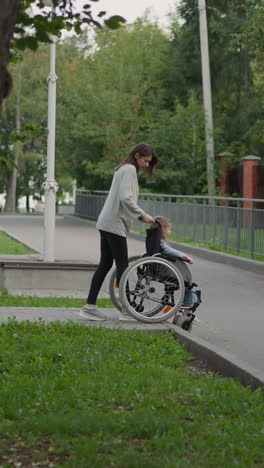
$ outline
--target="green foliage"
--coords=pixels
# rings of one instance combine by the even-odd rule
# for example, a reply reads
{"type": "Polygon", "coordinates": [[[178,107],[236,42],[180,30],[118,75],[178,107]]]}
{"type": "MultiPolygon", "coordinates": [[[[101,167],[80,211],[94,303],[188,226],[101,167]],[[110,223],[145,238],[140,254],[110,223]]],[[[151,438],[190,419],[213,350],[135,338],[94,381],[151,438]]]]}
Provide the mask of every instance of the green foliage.
{"type": "Polygon", "coordinates": [[[201,192],[203,186],[202,179],[203,175],[206,171],[206,166],[204,134],[204,122],[202,105],[198,100],[193,92],[189,98],[186,106],[184,106],[178,101],[175,105],[175,109],[173,113],[165,110],[160,113],[157,120],[152,126],[150,134],[150,138],[157,150],[161,161],[159,169],[155,175],[153,184],[157,193],[176,193],[189,194],[201,192]]]}
{"type": "Polygon", "coordinates": [[[48,52],[47,47],[42,47],[36,53],[25,52],[24,59],[14,64],[10,67],[14,78],[14,87],[13,92],[5,101],[2,106],[2,111],[0,118],[2,129],[0,133],[0,146],[2,154],[9,162],[1,172],[0,179],[3,185],[7,184],[9,178],[17,155],[17,150],[19,147],[19,156],[17,164],[18,173],[17,184],[17,197],[34,195],[33,196],[39,199],[43,192],[42,185],[45,176],[47,135],[46,123],[47,113],[47,91],[46,78],[48,71],[48,52]],[[21,129],[18,132],[17,125],[17,119],[19,115],[21,129]],[[19,96],[19,110],[17,102],[19,96]]]}
{"type": "MultiPolygon", "coordinates": [[[[226,151],[234,152],[237,161],[246,154],[256,154],[261,156],[263,152],[262,138],[258,129],[258,125],[263,126],[264,105],[258,106],[261,95],[255,85],[254,80],[256,73],[254,66],[257,57],[256,49],[260,44],[257,39],[253,48],[245,39],[247,30],[252,27],[251,17],[256,15],[259,28],[263,22],[263,10],[258,0],[231,0],[206,0],[207,12],[211,76],[215,127],[221,129],[221,142],[226,151]]],[[[184,22],[180,29],[178,22],[174,20],[172,24],[172,35],[175,52],[172,65],[175,69],[179,63],[181,79],[176,82],[169,82],[172,100],[176,94],[180,96],[181,102],[186,103],[186,91],[191,87],[201,96],[201,75],[199,37],[199,15],[197,2],[193,0],[181,0],[179,8],[179,13],[184,22]]],[[[216,138],[216,151],[222,152],[218,144],[218,138],[216,138]]]]}
{"type": "MultiPolygon", "coordinates": [[[[18,51],[22,51],[29,49],[36,51],[40,44],[50,42],[50,35],[60,37],[63,30],[72,31],[79,35],[82,31],[81,25],[93,27],[101,27],[100,19],[107,13],[101,10],[95,18],[92,11],[92,3],[88,3],[80,8],[77,0],[51,0],[49,6],[55,9],[48,8],[44,1],[40,0],[22,0],[21,3],[12,46],[14,55],[18,51]]],[[[104,24],[111,29],[117,29],[121,24],[125,23],[125,19],[119,15],[114,15],[104,21],[104,24]]]]}
{"type": "MultiPolygon", "coordinates": [[[[153,113],[157,112],[163,101],[163,91],[160,86],[162,73],[164,66],[163,60],[168,46],[168,40],[156,25],[139,22],[128,29],[123,28],[111,33],[107,30],[97,31],[95,52],[87,56],[85,60],[81,60],[75,56],[64,72],[63,95],[64,104],[70,115],[75,115],[67,137],[69,144],[65,149],[69,151],[74,164],[73,170],[80,186],[102,189],[108,188],[113,172],[113,168],[117,166],[140,137],[141,128],[148,128],[152,121],[153,113]]],[[[83,47],[90,47],[89,36],[84,38],[83,47]]]]}
{"type": "MultiPolygon", "coordinates": [[[[56,179],[59,184],[58,198],[63,199],[65,192],[71,192],[72,181],[76,179],[78,188],[107,190],[110,185],[113,171],[136,143],[143,141],[153,144],[160,158],[160,165],[151,182],[140,176],[140,189],[149,192],[199,194],[207,192],[205,135],[202,90],[198,5],[196,0],[181,0],[179,7],[171,16],[170,34],[166,34],[146,16],[131,25],[111,30],[103,26],[94,33],[83,27],[80,35],[58,41],[56,70],[57,76],[56,169],[56,179]]],[[[215,154],[232,151],[234,164],[240,166],[242,157],[248,154],[264,155],[264,115],[262,59],[262,25],[263,8],[257,0],[207,0],[208,27],[213,101],[215,154]]],[[[0,174],[0,184],[2,189],[14,163],[16,144],[20,144],[18,195],[32,195],[38,198],[43,194],[42,184],[46,168],[47,106],[47,90],[46,77],[48,73],[49,46],[42,46],[35,52],[26,52],[22,63],[14,63],[11,70],[14,77],[14,91],[6,103],[6,113],[1,115],[0,146],[0,164],[5,168],[0,174]],[[17,134],[15,124],[19,66],[22,67],[21,132],[17,134]]],[[[56,21],[51,21],[50,28],[57,27],[58,35],[64,23],[69,29],[79,28],[77,16],[68,22],[61,19],[58,7],[56,21]]],[[[50,22],[50,13],[36,18],[37,28],[32,36],[32,45],[44,27],[45,21],[50,22]]],[[[112,27],[123,21],[118,17],[112,20],[112,27]]],[[[87,12],[91,9],[89,3],[82,8],[87,12]]],[[[23,3],[23,12],[31,2],[23,3]]],[[[24,22],[31,21],[25,12],[24,22]]],[[[27,31],[21,35],[20,39],[27,38],[27,31]]]]}
{"type": "Polygon", "coordinates": [[[6,465],[12,464],[15,457],[22,453],[33,464],[51,463],[57,466],[112,466],[121,467],[148,466],[152,467],[169,466],[187,467],[232,466],[263,466],[263,393],[260,389],[254,392],[231,379],[226,379],[210,374],[203,376],[188,371],[188,364],[192,358],[172,335],[145,334],[141,332],[108,329],[82,326],[72,323],[17,322],[11,318],[8,323],[0,326],[0,343],[1,349],[0,370],[1,374],[0,399],[1,458],[6,465]]]}
{"type": "Polygon", "coordinates": [[[235,38],[242,43],[244,47],[248,47],[251,51],[258,69],[263,72],[264,58],[264,30],[263,26],[264,18],[264,3],[254,0],[245,0],[245,9],[247,16],[247,21],[243,28],[242,32],[235,38]]]}
{"type": "Polygon", "coordinates": [[[121,26],[120,25],[125,23],[125,22],[124,18],[118,15],[116,15],[110,18],[104,21],[105,25],[111,29],[117,29],[121,26]]]}

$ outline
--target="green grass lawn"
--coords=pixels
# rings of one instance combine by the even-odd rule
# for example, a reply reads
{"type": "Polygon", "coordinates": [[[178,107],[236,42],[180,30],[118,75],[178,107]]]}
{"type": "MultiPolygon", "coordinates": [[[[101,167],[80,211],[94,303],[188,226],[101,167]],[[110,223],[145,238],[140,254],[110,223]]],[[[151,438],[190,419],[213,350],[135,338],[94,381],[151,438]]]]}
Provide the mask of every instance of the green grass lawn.
{"type": "MultiPolygon", "coordinates": [[[[170,237],[171,241],[193,245],[198,247],[207,248],[207,249],[254,260],[264,262],[264,254],[256,255],[252,256],[250,253],[250,237],[249,230],[245,228],[241,228],[241,242],[240,246],[241,250],[238,252],[236,248],[236,239],[237,233],[236,228],[228,227],[228,246],[234,246],[234,248],[223,248],[224,240],[224,228],[221,224],[217,226],[217,236],[215,240],[199,241],[194,241],[192,237],[193,235],[193,225],[191,225],[186,227],[186,233],[185,237],[172,233],[170,237]]],[[[255,229],[255,245],[258,250],[263,252],[264,244],[264,229],[255,229]]],[[[206,239],[213,239],[213,230],[212,226],[208,224],[205,229],[205,233],[206,239]]],[[[203,224],[196,224],[196,236],[202,239],[203,235],[203,224]]],[[[133,231],[146,236],[146,229],[142,228],[134,227],[133,231]]],[[[77,217],[94,221],[94,219],[82,217],[78,215],[72,215],[77,217]]]]}
{"type": "MultiPolygon", "coordinates": [[[[18,296],[14,296],[9,294],[6,289],[0,289],[0,307],[82,307],[86,301],[82,299],[67,297],[46,297],[26,296],[22,295],[18,296]]],[[[99,299],[97,302],[98,307],[115,307],[110,299],[99,299]]]]}
{"type": "Polygon", "coordinates": [[[143,334],[139,332],[88,327],[70,323],[17,322],[12,320],[0,327],[0,467],[102,467],[138,468],[153,467],[161,468],[210,467],[264,467],[263,439],[264,435],[264,401],[262,389],[251,391],[232,379],[226,379],[210,373],[204,376],[197,372],[190,372],[190,354],[169,335],[143,334]]]}
{"type": "MultiPolygon", "coordinates": [[[[182,237],[173,233],[170,236],[170,240],[180,243],[187,244],[199,247],[232,255],[264,262],[264,255],[255,255],[252,257],[250,253],[244,252],[243,251],[237,252],[237,250],[229,248],[224,248],[221,242],[216,240],[216,241],[205,242],[201,241],[193,241],[191,237],[182,237]]],[[[141,228],[133,228],[133,231],[141,234],[145,236],[146,234],[146,230],[141,228]]],[[[264,244],[264,238],[263,240],[263,246],[264,244]]],[[[264,230],[263,235],[264,237],[264,230]]]]}
{"type": "Polygon", "coordinates": [[[3,255],[17,255],[32,254],[37,253],[37,252],[31,249],[24,244],[17,241],[2,230],[0,230],[0,254],[3,255]]]}
{"type": "Polygon", "coordinates": [[[170,238],[171,241],[173,241],[181,243],[193,245],[198,247],[207,248],[207,249],[220,252],[245,258],[251,259],[264,262],[264,255],[255,255],[252,257],[250,253],[244,252],[243,251],[237,252],[237,250],[229,248],[224,248],[220,243],[211,241],[212,242],[193,241],[192,239],[188,238],[183,238],[174,234],[172,234],[170,238]]]}
{"type": "Polygon", "coordinates": [[[229,227],[227,231],[226,249],[224,246],[224,242],[225,234],[223,225],[218,225],[215,234],[213,232],[213,227],[209,224],[205,225],[205,230],[203,233],[203,225],[199,224],[195,224],[196,232],[195,237],[198,241],[193,241],[194,232],[194,228],[192,225],[186,226],[184,236],[182,236],[178,233],[184,232],[184,226],[177,226],[178,234],[173,233],[174,239],[180,241],[187,243],[194,243],[194,245],[199,245],[210,249],[241,256],[248,258],[254,258],[255,260],[264,261],[264,229],[255,229],[254,234],[255,251],[259,253],[251,257],[250,248],[251,243],[250,238],[250,228],[241,228],[240,235],[240,249],[238,253],[237,248],[237,230],[233,227],[229,227]]]}

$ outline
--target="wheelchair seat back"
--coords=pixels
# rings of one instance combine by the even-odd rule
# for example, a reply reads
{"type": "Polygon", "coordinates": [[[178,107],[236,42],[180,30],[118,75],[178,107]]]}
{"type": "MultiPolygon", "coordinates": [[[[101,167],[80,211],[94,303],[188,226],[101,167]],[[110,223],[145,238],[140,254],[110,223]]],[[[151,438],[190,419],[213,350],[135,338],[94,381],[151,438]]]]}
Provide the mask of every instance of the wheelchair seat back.
{"type": "Polygon", "coordinates": [[[161,254],[162,225],[156,220],[156,227],[153,227],[146,230],[147,234],[145,243],[146,247],[146,253],[142,256],[159,256],[168,260],[174,263],[179,270],[183,277],[185,283],[189,285],[192,284],[192,276],[190,270],[186,264],[183,260],[161,254]]]}
{"type": "Polygon", "coordinates": [[[162,232],[161,224],[157,221],[156,222],[156,227],[153,227],[146,230],[147,234],[145,243],[146,247],[146,255],[148,256],[152,256],[161,252],[161,248],[160,246],[161,242],[162,232]]]}

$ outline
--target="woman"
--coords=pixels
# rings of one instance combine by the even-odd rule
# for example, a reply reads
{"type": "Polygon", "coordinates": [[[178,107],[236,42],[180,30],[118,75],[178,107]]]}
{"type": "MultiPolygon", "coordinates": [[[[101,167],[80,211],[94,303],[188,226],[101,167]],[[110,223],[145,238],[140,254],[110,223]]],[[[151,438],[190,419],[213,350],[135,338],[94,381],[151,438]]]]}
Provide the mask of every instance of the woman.
{"type": "MultiPolygon", "coordinates": [[[[142,210],[137,203],[139,190],[138,185],[138,172],[143,169],[151,176],[158,163],[158,159],[150,145],[142,143],[134,147],[134,148],[115,171],[110,190],[107,197],[103,208],[99,216],[96,226],[100,233],[101,239],[101,256],[99,265],[92,279],[86,305],[82,309],[82,313],[91,320],[103,320],[107,318],[96,308],[96,302],[100,289],[107,274],[111,268],[114,260],[115,260],[117,272],[116,277],[118,285],[123,273],[128,265],[127,235],[131,228],[133,220],[137,218],[144,223],[150,224],[155,222],[154,218],[142,210]]],[[[134,320],[127,314],[122,312],[120,316],[120,320],[134,320]]]]}

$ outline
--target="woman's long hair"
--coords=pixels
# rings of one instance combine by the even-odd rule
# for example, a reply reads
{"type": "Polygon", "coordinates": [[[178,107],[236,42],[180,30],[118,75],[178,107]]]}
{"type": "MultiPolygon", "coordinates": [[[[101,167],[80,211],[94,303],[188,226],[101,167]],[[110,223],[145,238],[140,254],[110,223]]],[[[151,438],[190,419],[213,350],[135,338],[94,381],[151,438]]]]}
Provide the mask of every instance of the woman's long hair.
{"type": "Polygon", "coordinates": [[[135,166],[138,173],[139,168],[137,163],[136,154],[140,154],[140,157],[145,157],[152,156],[152,158],[150,162],[149,161],[149,166],[144,169],[145,172],[151,177],[155,168],[157,167],[159,161],[151,145],[143,143],[139,143],[141,144],[136,145],[128,155],[117,168],[116,170],[117,170],[121,167],[126,164],[131,164],[135,166]]]}

